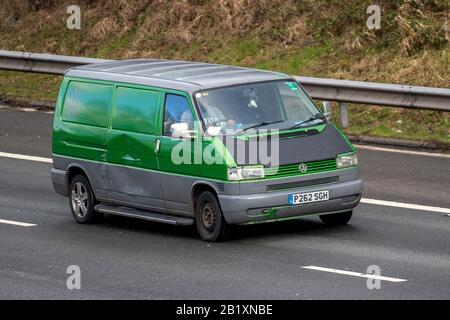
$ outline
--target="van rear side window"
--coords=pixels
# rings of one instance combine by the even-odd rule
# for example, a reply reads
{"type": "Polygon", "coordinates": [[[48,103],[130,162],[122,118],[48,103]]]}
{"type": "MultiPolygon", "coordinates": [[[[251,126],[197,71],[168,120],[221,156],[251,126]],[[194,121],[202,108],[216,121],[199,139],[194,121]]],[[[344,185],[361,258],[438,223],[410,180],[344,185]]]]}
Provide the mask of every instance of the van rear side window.
{"type": "Polygon", "coordinates": [[[155,122],[158,98],[158,92],[147,90],[124,87],[118,87],[116,91],[115,103],[114,107],[112,123],[112,128],[120,130],[140,133],[151,134],[155,134],[155,122]]]}
{"type": "Polygon", "coordinates": [[[64,121],[101,127],[107,127],[108,108],[111,92],[111,86],[101,84],[72,81],[68,84],[62,115],[62,120],[64,121]]]}

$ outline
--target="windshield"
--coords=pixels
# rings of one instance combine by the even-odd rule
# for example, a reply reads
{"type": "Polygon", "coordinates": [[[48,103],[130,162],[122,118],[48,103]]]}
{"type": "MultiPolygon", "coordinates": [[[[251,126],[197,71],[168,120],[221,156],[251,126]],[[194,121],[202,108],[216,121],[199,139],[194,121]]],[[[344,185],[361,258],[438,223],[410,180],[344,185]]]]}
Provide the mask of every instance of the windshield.
{"type": "Polygon", "coordinates": [[[281,130],[299,128],[315,125],[324,122],[324,117],[314,103],[295,81],[273,81],[269,82],[239,85],[196,92],[195,99],[205,128],[210,135],[243,133],[251,129],[257,130],[262,129],[276,129],[281,130]]]}

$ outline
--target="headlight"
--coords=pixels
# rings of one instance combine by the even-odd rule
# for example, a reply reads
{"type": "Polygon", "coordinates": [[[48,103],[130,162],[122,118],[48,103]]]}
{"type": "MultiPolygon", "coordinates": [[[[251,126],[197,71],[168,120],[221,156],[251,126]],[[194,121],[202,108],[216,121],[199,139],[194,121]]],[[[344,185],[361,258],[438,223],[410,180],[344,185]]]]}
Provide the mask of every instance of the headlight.
{"type": "Polygon", "coordinates": [[[257,179],[264,178],[265,174],[264,173],[264,167],[262,166],[253,166],[249,167],[228,168],[228,180],[238,180],[257,179]]]}
{"type": "Polygon", "coordinates": [[[357,154],[355,153],[351,153],[353,154],[346,154],[338,155],[337,159],[336,160],[337,168],[344,168],[352,166],[356,166],[358,163],[357,154]]]}

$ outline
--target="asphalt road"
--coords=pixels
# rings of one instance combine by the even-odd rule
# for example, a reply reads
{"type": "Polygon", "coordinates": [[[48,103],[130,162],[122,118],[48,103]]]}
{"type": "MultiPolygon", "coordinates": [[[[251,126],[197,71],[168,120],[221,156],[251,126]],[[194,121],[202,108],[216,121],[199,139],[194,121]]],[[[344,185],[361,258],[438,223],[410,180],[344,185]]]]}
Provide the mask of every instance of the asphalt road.
{"type": "MultiPolygon", "coordinates": [[[[101,224],[88,226],[76,224],[71,216],[67,199],[56,194],[52,188],[49,173],[51,164],[40,162],[0,157],[0,219],[37,224],[31,227],[0,223],[0,299],[111,299],[361,299],[450,299],[450,218],[442,213],[361,203],[356,209],[350,224],[341,227],[327,228],[315,217],[276,223],[237,227],[229,242],[209,244],[200,241],[193,228],[178,227],[108,215],[101,224]],[[381,281],[380,289],[369,290],[366,277],[301,268],[308,265],[367,274],[370,265],[379,266],[382,276],[407,280],[401,282],[381,281]],[[81,290],[69,290],[66,286],[68,265],[78,265],[81,271],[81,290]]],[[[359,150],[361,172],[365,185],[364,198],[375,199],[450,208],[450,158],[395,153],[382,151],[359,150]]],[[[50,142],[51,114],[0,108],[0,152],[50,157],[50,142]]]]}

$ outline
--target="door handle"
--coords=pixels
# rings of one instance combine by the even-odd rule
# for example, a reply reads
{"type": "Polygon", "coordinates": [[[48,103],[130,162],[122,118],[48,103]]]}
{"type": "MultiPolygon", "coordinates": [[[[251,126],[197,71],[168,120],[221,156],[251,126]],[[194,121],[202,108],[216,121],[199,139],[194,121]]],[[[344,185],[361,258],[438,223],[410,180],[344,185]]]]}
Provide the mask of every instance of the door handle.
{"type": "Polygon", "coordinates": [[[161,142],[160,139],[156,139],[155,148],[155,150],[154,150],[156,154],[158,154],[160,150],[160,146],[161,142]]]}

